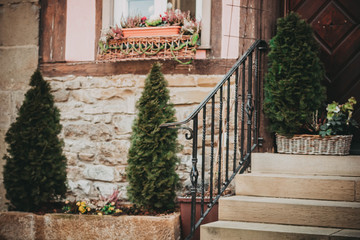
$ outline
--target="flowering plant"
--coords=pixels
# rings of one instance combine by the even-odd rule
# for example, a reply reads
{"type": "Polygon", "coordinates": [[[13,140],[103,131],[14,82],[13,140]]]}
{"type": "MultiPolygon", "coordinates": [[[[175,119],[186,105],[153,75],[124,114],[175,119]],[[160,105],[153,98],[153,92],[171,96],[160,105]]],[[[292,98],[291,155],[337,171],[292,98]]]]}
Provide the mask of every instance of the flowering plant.
{"type": "Polygon", "coordinates": [[[85,214],[89,214],[94,212],[94,210],[91,205],[86,202],[88,201],[79,201],[71,202],[67,200],[66,202],[65,200],[65,204],[63,208],[64,213],[74,213],[85,214]]]}
{"type": "Polygon", "coordinates": [[[122,29],[126,28],[149,27],[172,26],[181,26],[181,34],[188,35],[199,35],[201,26],[200,22],[195,20],[190,17],[190,12],[183,12],[178,9],[174,10],[170,10],[158,16],[154,15],[148,18],[139,16],[130,16],[125,19],[121,20],[121,27],[118,26],[112,27],[107,31],[105,33],[106,38],[102,37],[102,41],[105,42],[110,39],[119,39],[123,38],[122,29]]]}
{"type": "Polygon", "coordinates": [[[358,127],[358,123],[352,118],[352,114],[354,109],[354,105],[357,103],[355,98],[351,96],[346,103],[340,105],[340,104],[334,101],[330,104],[328,104],[327,109],[326,122],[320,126],[319,135],[323,137],[331,135],[348,135],[352,133],[353,129],[358,127]]]}

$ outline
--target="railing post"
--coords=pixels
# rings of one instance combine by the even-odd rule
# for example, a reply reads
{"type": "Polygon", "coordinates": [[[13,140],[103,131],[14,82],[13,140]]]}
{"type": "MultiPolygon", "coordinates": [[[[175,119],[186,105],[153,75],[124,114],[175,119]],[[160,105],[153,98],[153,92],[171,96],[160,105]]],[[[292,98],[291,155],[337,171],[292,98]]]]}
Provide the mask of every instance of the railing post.
{"type": "Polygon", "coordinates": [[[252,114],[253,108],[252,103],[252,51],[248,57],[248,82],[247,101],[246,111],[247,115],[247,154],[250,154],[251,150],[251,138],[252,114]]]}
{"type": "Polygon", "coordinates": [[[220,95],[219,118],[219,136],[218,155],[218,194],[220,194],[221,188],[221,172],[222,148],[222,127],[223,121],[222,119],[223,115],[222,110],[223,112],[223,86],[221,86],[219,90],[220,91],[220,95]]]}
{"type": "Polygon", "coordinates": [[[227,82],[227,98],[226,117],[226,152],[225,165],[226,163],[225,170],[225,182],[227,183],[229,180],[229,173],[228,175],[229,167],[229,143],[230,125],[230,86],[231,88],[230,79],[232,78],[229,78],[227,82]]]}
{"type": "Polygon", "coordinates": [[[197,184],[198,179],[197,160],[197,151],[198,131],[198,115],[197,113],[193,120],[193,138],[192,159],[192,168],[190,174],[191,184],[192,182],[191,193],[192,198],[191,205],[191,234],[192,236],[195,232],[196,216],[196,204],[197,184]]]}
{"type": "Polygon", "coordinates": [[[214,144],[215,126],[215,96],[212,97],[211,108],[211,144],[210,163],[210,202],[212,202],[213,198],[213,178],[214,160],[214,144]]]}
{"type": "Polygon", "coordinates": [[[238,111],[238,97],[239,99],[238,93],[239,73],[239,69],[240,67],[238,66],[235,73],[235,101],[234,120],[234,144],[233,163],[233,174],[236,170],[236,166],[237,150],[237,139],[238,133],[237,135],[238,127],[238,115],[237,117],[238,111]]]}
{"type": "Polygon", "coordinates": [[[245,132],[244,134],[245,120],[245,71],[246,65],[245,60],[242,65],[242,78],[241,82],[242,84],[241,86],[242,90],[241,97],[242,95],[241,104],[241,121],[240,146],[240,160],[239,165],[241,165],[243,161],[244,157],[244,138],[245,132]]]}
{"type": "Polygon", "coordinates": [[[200,215],[203,215],[204,211],[204,204],[205,188],[204,190],[205,184],[205,157],[206,131],[206,104],[203,108],[203,119],[202,138],[202,163],[201,170],[201,210],[200,215]]]}

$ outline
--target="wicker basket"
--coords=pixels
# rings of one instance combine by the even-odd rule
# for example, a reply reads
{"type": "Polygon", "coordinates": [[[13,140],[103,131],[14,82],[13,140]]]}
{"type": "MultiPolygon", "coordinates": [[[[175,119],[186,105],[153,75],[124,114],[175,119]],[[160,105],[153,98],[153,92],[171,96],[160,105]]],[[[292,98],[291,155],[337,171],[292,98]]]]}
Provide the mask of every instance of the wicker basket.
{"type": "Polygon", "coordinates": [[[278,153],[299,154],[327,155],[348,155],[349,153],[351,142],[353,135],[338,135],[322,137],[318,135],[309,135],[305,134],[301,135],[295,135],[291,138],[276,134],[276,139],[277,149],[278,153]]]}
{"type": "Polygon", "coordinates": [[[191,36],[187,35],[179,35],[175,36],[163,36],[141,37],[132,37],[116,40],[113,39],[108,41],[105,50],[99,50],[97,58],[98,61],[112,62],[134,60],[163,59],[194,59],[196,52],[196,44],[191,46],[191,36]]]}

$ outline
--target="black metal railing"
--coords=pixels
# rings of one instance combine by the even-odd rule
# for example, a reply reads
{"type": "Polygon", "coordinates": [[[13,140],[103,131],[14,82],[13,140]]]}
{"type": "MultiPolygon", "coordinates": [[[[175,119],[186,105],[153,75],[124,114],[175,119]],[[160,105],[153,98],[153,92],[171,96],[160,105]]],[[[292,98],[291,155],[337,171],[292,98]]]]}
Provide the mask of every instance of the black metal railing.
{"type": "Polygon", "coordinates": [[[185,138],[192,141],[192,164],[190,173],[191,187],[191,233],[185,239],[191,239],[196,230],[218,200],[223,194],[238,173],[243,173],[249,165],[251,160],[251,153],[259,143],[258,131],[259,105],[259,97],[260,83],[259,78],[262,50],[266,49],[266,42],[262,40],[257,40],[239,60],[235,64],[213,90],[187,118],[183,121],[163,124],[161,127],[168,127],[184,129],[190,132],[185,134],[185,138]],[[196,198],[201,197],[200,214],[200,218],[196,223],[196,198]],[[205,195],[210,202],[205,210],[205,195]],[[198,185],[199,171],[200,170],[200,183],[198,185]],[[202,152],[198,157],[198,150],[202,152]],[[200,142],[198,139],[199,135],[201,138],[200,142]],[[192,127],[188,125],[192,122],[192,127]],[[202,159],[198,163],[198,158],[202,159]]]}

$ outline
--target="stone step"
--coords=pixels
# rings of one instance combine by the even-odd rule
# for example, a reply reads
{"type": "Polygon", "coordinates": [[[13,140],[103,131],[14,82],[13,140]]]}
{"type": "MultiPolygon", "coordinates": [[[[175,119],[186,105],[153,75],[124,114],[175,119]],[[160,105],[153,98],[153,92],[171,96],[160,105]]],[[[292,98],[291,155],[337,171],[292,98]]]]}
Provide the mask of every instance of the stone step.
{"type": "Polygon", "coordinates": [[[282,239],[293,240],[305,240],[303,239],[322,240],[327,239],[331,240],[360,239],[360,230],[346,229],[332,228],[310,227],[272,224],[256,223],[244,222],[224,221],[218,221],[216,222],[210,223],[200,226],[200,232],[201,240],[278,240],[282,239]]]}
{"type": "Polygon", "coordinates": [[[220,197],[219,206],[219,220],[232,221],[258,222],[263,223],[285,224],[324,227],[359,229],[360,231],[360,202],[350,202],[311,200],[297,199],[276,198],[245,196],[220,197]]]}
{"type": "Polygon", "coordinates": [[[286,154],[264,153],[253,153],[251,160],[251,171],[255,173],[276,173],[287,174],[320,175],[345,176],[351,176],[360,177],[360,156],[354,156],[350,155],[346,156],[312,155],[296,155],[286,154]]]}
{"type": "Polygon", "coordinates": [[[252,173],[250,174],[245,174],[237,175],[235,179],[236,191],[236,195],[260,196],[269,197],[291,198],[325,200],[342,201],[360,201],[360,177],[325,176],[305,175],[276,174],[256,173],[252,173]]]}

